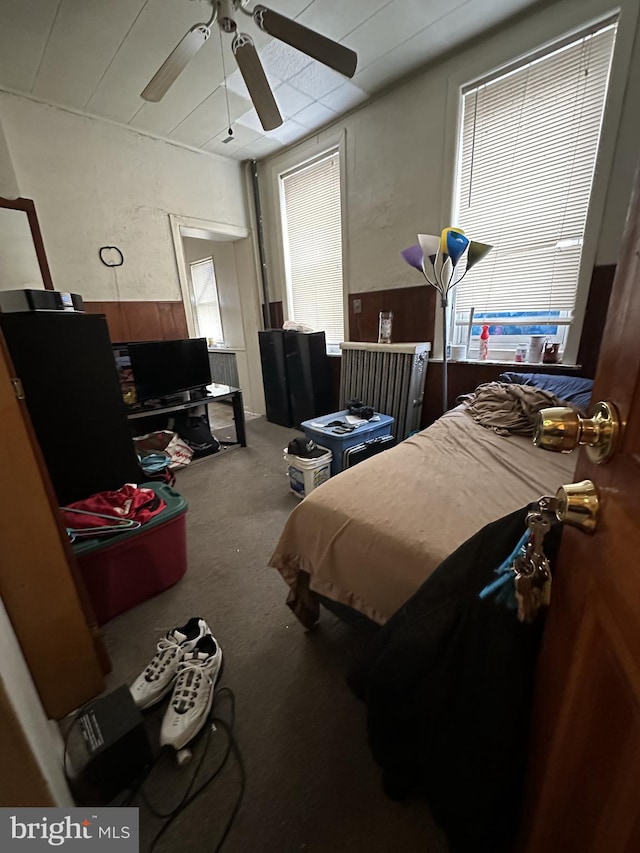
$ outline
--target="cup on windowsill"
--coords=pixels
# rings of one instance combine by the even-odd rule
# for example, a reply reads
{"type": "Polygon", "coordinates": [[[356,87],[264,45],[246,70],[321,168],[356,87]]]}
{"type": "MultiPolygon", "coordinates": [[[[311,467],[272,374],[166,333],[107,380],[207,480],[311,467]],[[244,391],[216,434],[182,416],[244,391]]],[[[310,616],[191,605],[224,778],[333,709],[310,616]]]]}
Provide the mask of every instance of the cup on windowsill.
{"type": "Polygon", "coordinates": [[[544,345],[542,356],[542,360],[544,364],[555,364],[559,362],[560,358],[559,350],[560,344],[556,342],[546,341],[544,345]]]}
{"type": "Polygon", "coordinates": [[[528,350],[528,354],[527,358],[530,363],[540,363],[542,359],[543,348],[546,337],[545,335],[531,335],[528,350]]]}
{"type": "Polygon", "coordinates": [[[527,361],[529,347],[525,344],[519,344],[516,349],[514,360],[517,363],[523,363],[527,361]]]}

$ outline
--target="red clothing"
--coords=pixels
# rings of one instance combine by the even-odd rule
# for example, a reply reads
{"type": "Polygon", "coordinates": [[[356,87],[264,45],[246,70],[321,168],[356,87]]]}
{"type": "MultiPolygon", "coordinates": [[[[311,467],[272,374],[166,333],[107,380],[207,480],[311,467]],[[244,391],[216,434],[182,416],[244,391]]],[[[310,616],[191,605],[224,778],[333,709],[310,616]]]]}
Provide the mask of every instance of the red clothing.
{"type": "Polygon", "coordinates": [[[165,502],[150,488],[139,488],[128,483],[117,491],[100,492],[85,499],[61,508],[65,525],[69,528],[82,529],[94,527],[107,527],[117,524],[117,518],[137,521],[143,524],[161,512],[166,506],[165,502]],[[102,518],[91,513],[99,513],[111,518],[102,518]],[[65,509],[81,510],[82,512],[66,512],[65,509]]]}

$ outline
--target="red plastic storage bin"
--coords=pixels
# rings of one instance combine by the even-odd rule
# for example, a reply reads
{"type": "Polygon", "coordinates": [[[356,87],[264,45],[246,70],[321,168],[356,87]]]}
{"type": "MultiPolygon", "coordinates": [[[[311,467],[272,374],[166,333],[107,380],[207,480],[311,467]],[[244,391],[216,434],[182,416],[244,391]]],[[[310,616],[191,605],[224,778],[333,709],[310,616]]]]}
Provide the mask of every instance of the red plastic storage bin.
{"type": "Polygon", "coordinates": [[[146,524],[134,531],[117,535],[105,540],[86,540],[72,545],[99,625],[103,624],[117,615],[147,600],[173,585],[185,574],[187,566],[186,517],[188,502],[176,490],[163,483],[145,483],[144,488],[152,488],[167,504],[166,508],[146,524]]]}

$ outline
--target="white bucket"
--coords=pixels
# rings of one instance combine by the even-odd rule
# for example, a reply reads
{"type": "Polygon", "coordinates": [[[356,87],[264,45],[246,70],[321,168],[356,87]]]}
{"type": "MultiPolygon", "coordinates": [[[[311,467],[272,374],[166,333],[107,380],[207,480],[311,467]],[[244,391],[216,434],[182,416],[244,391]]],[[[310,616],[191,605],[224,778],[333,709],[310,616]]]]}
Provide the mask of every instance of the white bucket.
{"type": "Polygon", "coordinates": [[[307,459],[288,453],[286,447],[283,451],[285,461],[288,467],[287,472],[290,490],[297,498],[302,499],[324,482],[330,478],[331,470],[332,451],[318,445],[318,449],[326,451],[323,455],[315,458],[307,459]]]}

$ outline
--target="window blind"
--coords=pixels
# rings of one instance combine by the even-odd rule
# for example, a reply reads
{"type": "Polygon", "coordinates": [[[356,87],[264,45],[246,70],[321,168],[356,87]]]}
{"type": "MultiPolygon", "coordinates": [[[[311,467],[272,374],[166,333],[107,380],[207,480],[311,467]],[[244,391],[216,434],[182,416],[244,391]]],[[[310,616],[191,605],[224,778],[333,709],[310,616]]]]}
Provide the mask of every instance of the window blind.
{"type": "Polygon", "coordinates": [[[307,324],[315,330],[325,332],[327,344],[336,344],[344,339],[344,309],[343,296],[341,200],[339,155],[337,151],[312,163],[281,176],[281,192],[284,250],[289,302],[289,315],[294,321],[307,324]]]}
{"type": "Polygon", "coordinates": [[[217,343],[223,343],[224,339],[220,311],[214,265],[212,257],[190,263],[194,305],[198,332],[202,337],[206,337],[217,343]]]}
{"type": "Polygon", "coordinates": [[[494,245],[493,251],[456,286],[456,312],[474,308],[478,311],[572,311],[575,301],[582,246],[616,30],[615,24],[610,24],[495,79],[463,92],[463,114],[460,169],[457,201],[458,223],[471,238],[494,245]]]}

